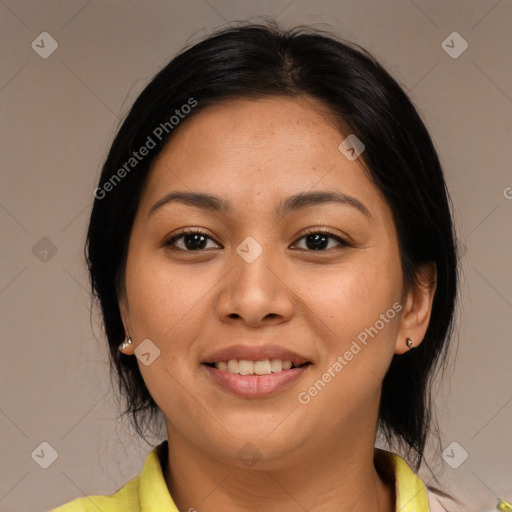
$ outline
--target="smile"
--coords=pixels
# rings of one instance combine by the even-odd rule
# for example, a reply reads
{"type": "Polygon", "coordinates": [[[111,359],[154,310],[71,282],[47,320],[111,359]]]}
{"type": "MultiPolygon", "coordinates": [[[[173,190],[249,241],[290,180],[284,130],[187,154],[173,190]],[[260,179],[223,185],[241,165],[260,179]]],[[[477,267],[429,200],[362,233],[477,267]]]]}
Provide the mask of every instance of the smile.
{"type": "Polygon", "coordinates": [[[232,359],[201,365],[208,373],[214,384],[224,390],[232,394],[245,398],[263,398],[272,396],[292,386],[307,372],[312,363],[306,362],[296,367],[290,360],[272,359],[267,359],[255,361],[240,359],[232,359]]]}

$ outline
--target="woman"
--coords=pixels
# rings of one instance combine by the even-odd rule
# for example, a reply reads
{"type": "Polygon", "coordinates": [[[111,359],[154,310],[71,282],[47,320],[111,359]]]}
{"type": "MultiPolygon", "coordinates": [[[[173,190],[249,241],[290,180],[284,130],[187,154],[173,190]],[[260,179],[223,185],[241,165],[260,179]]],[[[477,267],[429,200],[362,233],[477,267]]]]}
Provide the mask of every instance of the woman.
{"type": "Polygon", "coordinates": [[[431,426],[430,380],[439,363],[446,360],[457,290],[457,262],[454,229],[442,169],[427,130],[407,96],[385,70],[364,50],[337,40],[334,36],[305,28],[286,31],[272,23],[224,29],[183,52],[158,73],[136,101],[113,142],[98,185],[88,233],[87,254],[92,287],[100,302],[113,365],[138,434],[163,415],[168,438],[149,454],[141,474],[111,496],[81,498],[56,510],[149,511],[333,511],[372,510],[382,512],[444,510],[432,489],[427,487],[400,455],[375,447],[377,433],[404,450],[418,470],[431,426]]]}

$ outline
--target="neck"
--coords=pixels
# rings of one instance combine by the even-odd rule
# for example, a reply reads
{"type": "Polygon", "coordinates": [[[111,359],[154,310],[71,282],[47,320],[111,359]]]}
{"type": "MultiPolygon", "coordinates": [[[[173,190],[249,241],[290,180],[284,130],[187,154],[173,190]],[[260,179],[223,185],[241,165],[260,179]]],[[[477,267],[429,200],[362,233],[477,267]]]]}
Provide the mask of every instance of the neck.
{"type": "Polygon", "coordinates": [[[257,462],[250,468],[241,468],[200,449],[186,438],[176,429],[168,424],[168,455],[165,467],[165,478],[170,492],[179,510],[207,510],[211,512],[218,512],[227,510],[296,512],[302,510],[310,512],[352,512],[368,509],[377,512],[393,512],[395,507],[394,482],[382,473],[382,461],[377,466],[374,460],[374,445],[363,436],[346,436],[345,439],[357,439],[356,443],[342,443],[338,446],[325,448],[326,443],[313,443],[274,467],[262,467],[261,462],[257,462]]]}

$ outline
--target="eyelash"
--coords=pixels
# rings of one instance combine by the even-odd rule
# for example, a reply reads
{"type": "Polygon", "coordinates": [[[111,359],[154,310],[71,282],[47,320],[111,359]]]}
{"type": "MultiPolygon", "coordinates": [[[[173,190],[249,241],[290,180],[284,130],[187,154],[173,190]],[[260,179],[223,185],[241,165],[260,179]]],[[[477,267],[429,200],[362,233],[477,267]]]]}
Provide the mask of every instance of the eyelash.
{"type": "MultiPolygon", "coordinates": [[[[164,246],[172,248],[174,250],[192,253],[195,252],[204,252],[206,249],[199,249],[194,251],[185,249],[178,248],[173,245],[176,241],[190,235],[201,235],[215,242],[216,244],[221,245],[217,242],[207,233],[198,228],[191,230],[182,232],[174,236],[165,242],[164,246]]],[[[338,235],[328,230],[315,228],[310,228],[296,241],[299,241],[306,237],[314,234],[325,235],[329,238],[335,239],[343,247],[349,247],[353,246],[349,242],[338,235]]],[[[316,251],[305,249],[299,249],[308,252],[327,252],[337,248],[324,249],[316,251]]]]}

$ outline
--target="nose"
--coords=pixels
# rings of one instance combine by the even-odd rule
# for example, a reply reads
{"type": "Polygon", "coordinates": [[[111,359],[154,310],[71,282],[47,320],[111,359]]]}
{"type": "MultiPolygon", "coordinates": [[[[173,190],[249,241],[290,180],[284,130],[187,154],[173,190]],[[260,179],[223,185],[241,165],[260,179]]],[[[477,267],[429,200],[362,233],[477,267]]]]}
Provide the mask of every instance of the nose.
{"type": "Polygon", "coordinates": [[[242,243],[236,255],[233,255],[232,270],[227,276],[221,289],[217,304],[218,314],[223,322],[241,322],[250,327],[260,327],[266,325],[274,325],[288,320],[292,317],[294,309],[292,283],[286,283],[286,274],[283,270],[282,262],[278,261],[278,255],[271,254],[271,249],[262,250],[255,259],[244,257],[242,250],[244,247],[242,243]]]}

